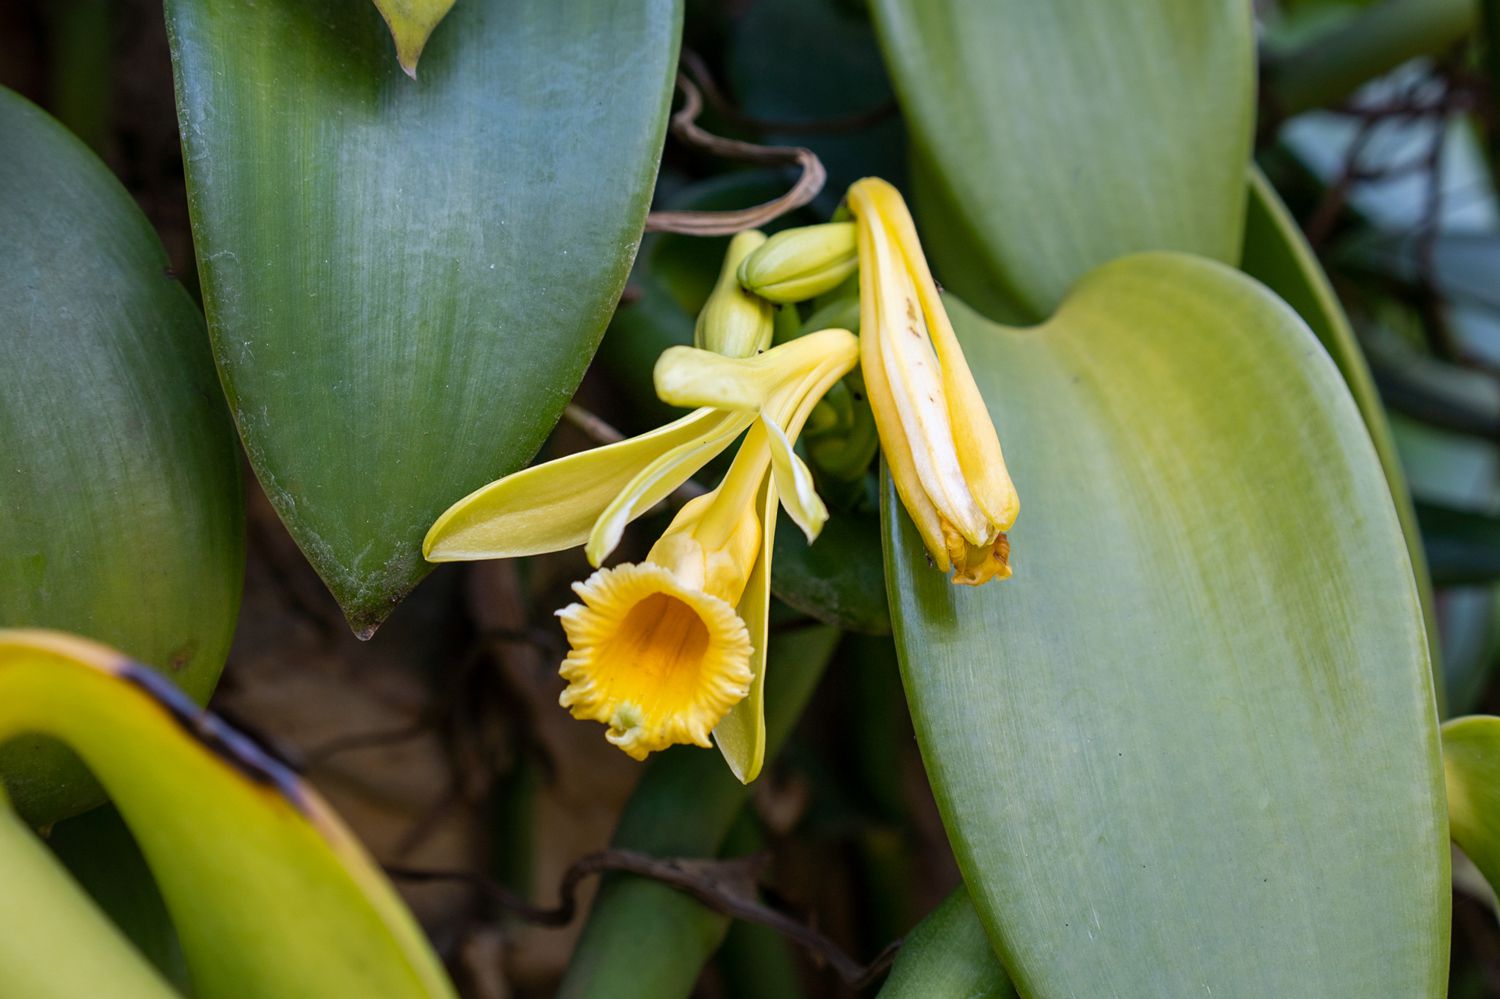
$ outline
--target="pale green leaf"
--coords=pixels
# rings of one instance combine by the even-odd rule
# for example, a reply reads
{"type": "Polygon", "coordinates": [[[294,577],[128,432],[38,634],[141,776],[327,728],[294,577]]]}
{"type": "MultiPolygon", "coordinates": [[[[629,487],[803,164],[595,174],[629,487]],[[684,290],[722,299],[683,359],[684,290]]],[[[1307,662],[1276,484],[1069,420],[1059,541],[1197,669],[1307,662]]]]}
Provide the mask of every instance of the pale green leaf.
{"type": "MultiPolygon", "coordinates": [[[[1384,471],[1403,532],[1422,601],[1424,620],[1433,664],[1441,664],[1432,588],[1423,540],[1385,410],[1366,361],[1338,297],[1301,230],[1263,173],[1252,165],[1249,176],[1247,213],[1241,269],[1265,284],[1298,312],[1337,366],[1359,410],[1384,471]]],[[[1440,698],[1446,691],[1437,687],[1440,698]]]]}
{"type": "Polygon", "coordinates": [[[1223,266],[1177,254],[1147,254],[1111,263],[1086,278],[1054,318],[1033,330],[998,327],[953,301],[954,323],[1002,438],[1024,509],[1011,534],[1014,578],[977,589],[953,586],[928,565],[916,531],[888,493],[887,550],[895,630],[918,739],[972,901],[1023,995],[1441,996],[1446,983],[1449,909],[1448,860],[1432,685],[1416,587],[1380,463],[1338,372],[1295,313],[1258,284],[1223,266]]]}

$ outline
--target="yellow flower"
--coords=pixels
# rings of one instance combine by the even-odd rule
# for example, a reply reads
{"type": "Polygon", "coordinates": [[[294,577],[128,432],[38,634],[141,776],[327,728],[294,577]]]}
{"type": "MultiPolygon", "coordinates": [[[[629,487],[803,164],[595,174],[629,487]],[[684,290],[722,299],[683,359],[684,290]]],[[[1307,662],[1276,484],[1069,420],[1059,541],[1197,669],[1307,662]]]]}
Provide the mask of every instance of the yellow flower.
{"type": "Polygon", "coordinates": [[[975,585],[1011,575],[1007,535],[1020,504],[1004,462],[997,433],[958,343],[923,254],[909,211],[899,193],[882,179],[866,177],[849,188],[848,205],[859,230],[861,367],[887,465],[900,497],[940,570],[954,570],[953,583],[975,585]]]}
{"type": "Polygon", "coordinates": [[[424,540],[424,554],[433,561],[504,557],[553,551],[587,542],[586,554],[597,567],[615,546],[626,524],[663,498],[742,434],[746,436],[720,486],[685,505],[642,563],[601,569],[574,588],[581,600],[559,612],[571,649],[559,672],[569,682],[559,701],[576,716],[605,723],[609,740],[637,759],[678,742],[709,746],[710,732],[737,776],[747,782],[758,774],[763,758],[764,724],[762,699],[769,591],[769,561],[778,501],[811,539],[828,516],[792,443],[823,393],[855,365],[859,344],[848,330],[822,330],[745,359],[682,346],[664,352],[655,370],[658,395],[671,404],[700,407],[687,417],[645,435],[527,469],[477,490],[441,516],[424,540]]]}

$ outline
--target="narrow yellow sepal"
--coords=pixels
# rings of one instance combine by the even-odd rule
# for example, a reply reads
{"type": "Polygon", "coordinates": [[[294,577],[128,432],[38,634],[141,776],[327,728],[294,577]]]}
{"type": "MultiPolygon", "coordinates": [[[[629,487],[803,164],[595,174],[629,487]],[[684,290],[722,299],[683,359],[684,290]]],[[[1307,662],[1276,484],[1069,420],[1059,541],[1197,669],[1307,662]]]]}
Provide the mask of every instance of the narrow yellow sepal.
{"type": "Polygon", "coordinates": [[[757,778],[763,766],[766,740],[765,707],[765,685],[769,628],[771,564],[778,499],[775,480],[767,477],[757,502],[763,525],[760,555],[737,608],[737,613],[745,625],[752,647],[749,664],[751,678],[746,696],[732,707],[714,729],[714,740],[735,777],[747,785],[757,778]]]}
{"type": "Polygon", "coordinates": [[[701,409],[644,435],[535,466],[486,485],[457,502],[437,519],[424,539],[423,556],[435,562],[513,557],[558,551],[584,544],[600,517],[642,474],[642,469],[679,448],[691,450],[694,460],[678,463],[641,487],[628,506],[633,517],[669,494],[734,440],[722,432],[735,415],[709,409],[701,409]]]}

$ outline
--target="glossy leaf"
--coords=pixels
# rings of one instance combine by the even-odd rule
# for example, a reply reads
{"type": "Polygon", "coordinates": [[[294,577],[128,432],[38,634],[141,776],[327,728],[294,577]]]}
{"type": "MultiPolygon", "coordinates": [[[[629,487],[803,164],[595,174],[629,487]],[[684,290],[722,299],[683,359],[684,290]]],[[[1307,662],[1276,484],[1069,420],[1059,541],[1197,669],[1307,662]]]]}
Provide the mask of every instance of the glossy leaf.
{"type": "Polygon", "coordinates": [[[564,5],[545,0],[466,0],[456,6],[424,55],[420,82],[402,76],[372,7],[347,0],[267,0],[256,4],[171,0],[167,5],[194,233],[214,347],[241,436],[268,497],[359,633],[368,635],[428,569],[419,548],[428,526],[455,500],[526,463],[542,442],[581,378],[621,290],[640,234],[663,140],[680,20],[678,0],[598,0],[564,5]]]}
{"type": "Polygon", "coordinates": [[[1379,461],[1339,374],[1294,313],[1260,285],[1225,267],[1180,254],[1146,254],[1118,261],[1090,274],[1053,318],[1037,329],[1005,329],[952,302],[954,324],[998,427],[1024,507],[1010,538],[1014,578],[977,589],[953,586],[928,566],[915,528],[887,495],[887,559],[896,636],[920,747],[971,898],[1021,994],[1442,995],[1448,954],[1448,866],[1433,694],[1417,592],[1379,461]]]}
{"type": "Polygon", "coordinates": [[[1500,883],[1500,718],[1488,716],[1469,716],[1445,722],[1441,732],[1451,834],[1454,842],[1473,860],[1492,887],[1500,883]]]}
{"type": "Polygon", "coordinates": [[[1432,663],[1441,663],[1432,587],[1423,540],[1389,424],[1367,362],[1337,296],[1301,230],[1261,171],[1251,166],[1248,187],[1248,201],[1241,269],[1265,284],[1298,312],[1337,366],[1359,410],[1384,471],[1401,525],[1422,603],[1432,663]]]}
{"type": "Polygon", "coordinates": [[[6,888],[0,900],[0,981],[6,994],[31,999],[76,999],[83,996],[108,996],[114,999],[172,999],[177,995],[137,953],[8,804],[0,790],[0,876],[6,888]]]}
{"type": "Polygon", "coordinates": [[[1071,285],[1092,268],[1121,255],[1140,250],[1183,250],[1234,263],[1241,243],[1243,174],[1249,154],[1254,104],[1254,46],[1250,6],[1242,0],[1164,0],[1103,4],[1022,0],[876,0],[871,6],[913,143],[919,150],[916,216],[930,224],[937,218],[979,257],[964,262],[944,247],[948,234],[930,241],[937,267],[950,288],[968,295],[971,283],[993,282],[994,294],[1015,302],[1029,319],[1048,315],[1071,285]],[[930,196],[936,194],[937,214],[929,212],[930,196]],[[962,272],[980,280],[962,282],[962,272]]]}
{"type": "MultiPolygon", "coordinates": [[[[66,628],[115,644],[167,674],[194,699],[206,701],[222,669],[235,624],[243,572],[243,515],[238,456],[207,346],[202,317],[170,270],[161,244],[130,196],[85,146],[34,106],[0,89],[0,232],[5,234],[5,267],[0,269],[0,450],[0,625],[66,628]]],[[[0,750],[0,776],[20,812],[39,825],[79,812],[103,800],[98,787],[61,748],[30,739],[0,750]]]]}
{"type": "Polygon", "coordinates": [[[387,23],[396,47],[398,60],[404,71],[414,79],[419,58],[431,34],[453,6],[455,0],[374,0],[375,5],[387,23]]]}
{"type": "Polygon", "coordinates": [[[199,709],[148,670],[106,647],[55,632],[0,631],[0,741],[24,732],[40,732],[62,740],[81,757],[110,793],[155,876],[182,943],[196,994],[204,999],[304,996],[439,997],[453,996],[439,964],[409,913],[349,832],[310,788],[239,735],[199,709]]]}
{"type": "MultiPolygon", "coordinates": [[[[686,999],[704,964],[722,940],[729,920],[666,885],[627,876],[607,877],[598,893],[558,994],[559,999],[686,999]]],[[[653,762],[628,803],[612,845],[667,856],[715,856],[751,792],[728,771],[718,754],[684,747],[668,751],[653,762]]],[[[790,733],[834,652],[839,633],[822,625],[773,631],[766,685],[766,759],[774,757],[790,733]]]]}
{"type": "Polygon", "coordinates": [[[1016,994],[991,948],[983,927],[964,890],[960,887],[917,925],[904,940],[889,976],[879,994],[879,999],[1013,999],[1016,994]]]}

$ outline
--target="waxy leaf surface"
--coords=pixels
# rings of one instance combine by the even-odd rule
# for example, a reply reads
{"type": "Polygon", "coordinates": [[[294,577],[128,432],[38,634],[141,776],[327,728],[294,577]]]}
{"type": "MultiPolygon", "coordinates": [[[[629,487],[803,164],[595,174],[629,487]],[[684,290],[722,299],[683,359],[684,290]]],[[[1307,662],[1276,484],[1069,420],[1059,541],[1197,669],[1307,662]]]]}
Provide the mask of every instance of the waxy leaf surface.
{"type": "Polygon", "coordinates": [[[269,499],[360,633],[368,634],[427,571],[419,544],[437,515],[472,490],[527,463],[577,387],[620,292],[640,235],[663,141],[681,16],[678,0],[466,0],[456,5],[422,56],[420,80],[408,79],[390,57],[390,42],[373,6],[341,0],[267,0],[257,3],[170,0],[167,6],[194,232],[214,348],[241,436],[269,499]]]}
{"type": "MultiPolygon", "coordinates": [[[[86,147],[40,110],[8,91],[0,92],[0,224],[6,265],[0,269],[0,615],[0,625],[68,629],[114,645],[163,672],[200,703],[208,698],[223,666],[235,624],[243,572],[243,510],[238,455],[210,354],[201,314],[171,272],[162,245],[129,194],[86,147]]],[[[0,777],[19,811],[35,823],[51,822],[99,803],[103,796],[81,766],[58,747],[29,739],[0,750],[0,777]]]]}
{"type": "Polygon", "coordinates": [[[1247,207],[1241,269],[1271,289],[1298,312],[1337,366],[1358,408],[1384,471],[1406,542],[1423,605],[1424,621],[1434,664],[1440,662],[1432,587],[1422,535],[1386,414],[1366,360],[1335,291],[1306,238],[1273,187],[1258,168],[1250,168],[1247,207]]]}
{"type": "Polygon", "coordinates": [[[987,307],[996,298],[1008,300],[1026,318],[1044,318],[1086,271],[1124,254],[1147,250],[1182,250],[1233,263],[1239,253],[1244,206],[1241,190],[1250,147],[1254,104],[1254,45],[1250,4],[1237,0],[1143,0],[1103,4],[1077,0],[875,0],[871,7],[915,150],[917,216],[928,232],[943,232],[930,244],[939,276],[949,287],[987,307]]]}
{"type": "Polygon", "coordinates": [[[950,299],[958,334],[998,428],[1023,506],[1011,535],[1014,578],[977,589],[954,586],[929,567],[915,528],[887,495],[887,559],[895,633],[920,747],[973,904],[1020,993],[1028,995],[1441,995],[1447,980],[1449,875],[1435,708],[1419,602],[1389,490],[1364,425],[1334,365],[1292,310],[1257,283],[1221,265],[1173,253],[1131,256],[1091,273],[1050,321],[1031,330],[998,327],[950,299]]]}

